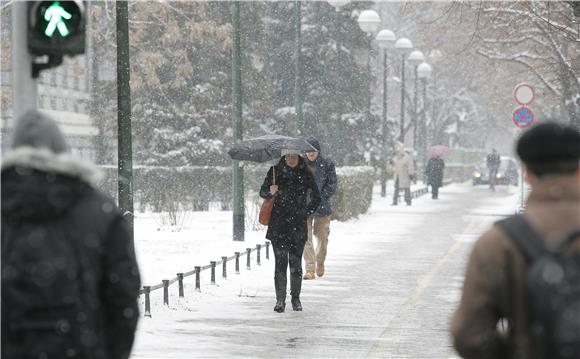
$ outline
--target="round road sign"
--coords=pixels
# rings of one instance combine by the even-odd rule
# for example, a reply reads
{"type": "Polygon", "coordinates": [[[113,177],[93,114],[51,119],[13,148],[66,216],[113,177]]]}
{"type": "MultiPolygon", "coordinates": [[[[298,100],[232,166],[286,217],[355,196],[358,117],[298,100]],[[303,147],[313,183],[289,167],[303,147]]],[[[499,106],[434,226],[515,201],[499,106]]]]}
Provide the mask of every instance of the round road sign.
{"type": "Polygon", "coordinates": [[[513,91],[516,102],[521,105],[524,106],[531,104],[535,98],[535,89],[531,84],[523,83],[516,86],[513,91]]]}
{"type": "Polygon", "coordinates": [[[523,106],[516,108],[516,109],[513,113],[512,119],[516,126],[520,128],[524,128],[530,126],[533,122],[535,119],[535,115],[531,109],[527,107],[523,106]]]}

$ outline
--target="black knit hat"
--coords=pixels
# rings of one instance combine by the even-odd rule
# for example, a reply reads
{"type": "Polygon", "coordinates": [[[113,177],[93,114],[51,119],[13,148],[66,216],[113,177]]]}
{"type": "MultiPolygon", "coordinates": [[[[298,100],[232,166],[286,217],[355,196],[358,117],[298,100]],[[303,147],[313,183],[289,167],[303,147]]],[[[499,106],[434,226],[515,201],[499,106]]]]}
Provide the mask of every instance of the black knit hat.
{"type": "Polygon", "coordinates": [[[580,132],[573,127],[555,122],[549,121],[534,126],[522,134],[517,143],[516,151],[521,160],[527,165],[529,169],[537,175],[567,173],[574,172],[578,167],[578,162],[580,158],[580,132]]]}
{"type": "Polygon", "coordinates": [[[321,146],[319,142],[316,138],[311,136],[307,138],[307,142],[311,145],[319,152],[321,151],[321,146]]]}

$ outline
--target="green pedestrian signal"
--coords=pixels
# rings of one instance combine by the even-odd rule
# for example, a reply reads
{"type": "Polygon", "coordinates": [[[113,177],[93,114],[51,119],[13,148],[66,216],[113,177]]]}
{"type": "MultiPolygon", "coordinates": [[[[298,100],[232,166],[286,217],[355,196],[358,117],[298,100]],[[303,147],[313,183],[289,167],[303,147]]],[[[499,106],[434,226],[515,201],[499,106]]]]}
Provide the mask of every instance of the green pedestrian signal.
{"type": "Polygon", "coordinates": [[[44,32],[46,36],[51,37],[53,36],[54,32],[57,28],[61,36],[64,37],[68,36],[70,32],[67,27],[67,24],[65,20],[70,20],[73,16],[65,10],[60,4],[59,2],[55,2],[49,6],[44,15],[44,19],[49,22],[44,32]]]}
{"type": "Polygon", "coordinates": [[[28,47],[31,54],[37,56],[47,55],[55,57],[66,55],[72,56],[85,53],[85,30],[86,26],[85,1],[30,1],[28,9],[28,47]]]}

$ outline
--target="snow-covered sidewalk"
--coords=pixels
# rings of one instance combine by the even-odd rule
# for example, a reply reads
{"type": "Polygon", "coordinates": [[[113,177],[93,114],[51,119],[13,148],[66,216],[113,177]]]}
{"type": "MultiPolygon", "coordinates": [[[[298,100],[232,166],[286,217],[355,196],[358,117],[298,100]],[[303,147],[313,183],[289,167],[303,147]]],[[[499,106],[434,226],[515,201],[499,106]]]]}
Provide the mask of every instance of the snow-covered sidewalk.
{"type": "MultiPolygon", "coordinates": [[[[151,293],[152,318],[144,318],[140,321],[133,358],[254,357],[304,357],[341,357],[358,356],[365,347],[340,340],[340,335],[353,336],[368,336],[372,342],[379,337],[375,325],[362,318],[352,318],[361,328],[352,328],[351,319],[347,319],[342,329],[328,331],[331,342],[317,349],[302,345],[291,344],[303,351],[293,352],[291,347],[277,349],[277,355],[271,352],[273,343],[247,342],[242,337],[232,340],[236,332],[247,335],[248,331],[257,331],[253,335],[267,342],[279,337],[292,341],[292,333],[285,333],[291,328],[312,328],[313,322],[336,321],[334,310],[340,310],[345,306],[372,306],[385,299],[384,295],[368,296],[380,282],[381,273],[352,273],[353,268],[364,268],[366,262],[378,265],[386,260],[399,261],[398,253],[389,252],[399,246],[412,246],[422,241],[416,235],[430,230],[424,228],[426,220],[434,214],[456,209],[457,205],[451,198],[470,197],[469,191],[477,190],[487,205],[472,210],[480,224],[470,229],[478,234],[490,220],[482,221],[488,213],[509,214],[515,207],[517,189],[505,187],[495,194],[487,195],[484,189],[474,189],[464,184],[454,185],[442,188],[439,201],[432,201],[428,195],[415,199],[412,206],[390,206],[391,196],[382,199],[376,186],[372,207],[366,215],[346,222],[332,222],[327,265],[328,276],[312,281],[304,281],[303,288],[305,311],[301,313],[291,311],[281,316],[271,310],[274,303],[273,268],[273,254],[268,262],[262,249],[262,266],[256,266],[255,252],[252,256],[252,270],[246,270],[245,259],[240,262],[240,274],[234,274],[233,262],[228,262],[228,279],[221,278],[221,267],[216,272],[216,285],[210,285],[208,270],[201,273],[201,291],[195,291],[195,276],[184,279],[185,298],[177,298],[177,283],[169,288],[170,298],[168,307],[162,305],[163,289],[151,293]],[[348,293],[350,297],[359,298],[328,307],[327,303],[339,293],[353,290],[353,283],[359,282],[356,275],[370,282],[361,286],[364,293],[348,293]],[[385,258],[385,245],[389,248],[385,258]]],[[[264,242],[265,231],[247,232],[245,242],[233,242],[231,238],[231,212],[207,212],[194,214],[191,226],[179,232],[172,232],[164,228],[158,229],[153,217],[140,216],[136,224],[136,246],[145,284],[155,285],[163,279],[171,279],[176,273],[192,270],[194,266],[209,264],[209,260],[216,260],[264,242]]],[[[406,297],[390,297],[393,307],[376,317],[380,323],[388,322],[388,317],[406,297]]],[[[393,277],[391,293],[406,288],[409,284],[393,277]]],[[[418,269],[432,264],[423,261],[413,265],[418,269]]],[[[447,296],[455,302],[457,294],[455,290],[447,296]]],[[[304,333],[297,333],[294,337],[303,340],[304,333]]],[[[349,318],[349,313],[337,314],[349,318]]],[[[416,280],[409,278],[411,284],[416,280]]]]}

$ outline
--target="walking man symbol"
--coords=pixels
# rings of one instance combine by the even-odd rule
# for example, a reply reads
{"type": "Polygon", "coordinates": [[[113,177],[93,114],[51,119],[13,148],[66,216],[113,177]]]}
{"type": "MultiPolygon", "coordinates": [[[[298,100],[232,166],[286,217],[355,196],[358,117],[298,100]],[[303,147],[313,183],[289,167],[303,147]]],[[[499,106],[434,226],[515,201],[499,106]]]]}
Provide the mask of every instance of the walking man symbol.
{"type": "Polygon", "coordinates": [[[66,37],[70,33],[63,19],[68,20],[72,19],[72,15],[63,9],[59,2],[54,2],[46,11],[44,17],[49,22],[45,30],[45,34],[51,38],[57,28],[62,37],[66,37]]]}

